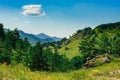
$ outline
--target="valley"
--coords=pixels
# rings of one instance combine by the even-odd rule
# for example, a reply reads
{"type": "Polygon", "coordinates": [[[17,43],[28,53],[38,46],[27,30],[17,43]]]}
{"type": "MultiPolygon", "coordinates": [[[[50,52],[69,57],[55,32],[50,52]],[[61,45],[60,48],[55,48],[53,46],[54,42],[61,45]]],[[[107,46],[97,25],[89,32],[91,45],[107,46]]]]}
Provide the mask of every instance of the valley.
{"type": "MultiPolygon", "coordinates": [[[[4,25],[0,23],[0,79],[3,80],[10,80],[8,79],[17,80],[119,80],[120,78],[120,51],[119,53],[120,47],[120,22],[115,22],[117,23],[111,23],[103,24],[99,25],[93,29],[89,27],[76,31],[70,38],[64,38],[58,41],[51,41],[43,43],[39,42],[40,38],[34,36],[33,34],[28,34],[22,31],[20,32],[16,29],[12,31],[13,30],[9,30],[7,31],[3,29],[4,25]],[[30,40],[33,40],[34,44],[35,45],[31,44],[30,40]],[[38,41],[35,44],[34,40],[38,41]]],[[[50,36],[46,36],[45,39],[49,37],[50,36]]],[[[40,33],[39,36],[40,37],[40,33]]]]}

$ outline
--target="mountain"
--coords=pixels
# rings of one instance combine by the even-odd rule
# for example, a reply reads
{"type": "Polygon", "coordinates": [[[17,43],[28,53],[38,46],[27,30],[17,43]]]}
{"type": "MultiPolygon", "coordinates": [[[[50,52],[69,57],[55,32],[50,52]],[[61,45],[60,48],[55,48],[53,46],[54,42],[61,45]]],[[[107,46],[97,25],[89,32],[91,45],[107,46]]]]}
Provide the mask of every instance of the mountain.
{"type": "Polygon", "coordinates": [[[36,35],[35,36],[42,39],[51,38],[51,37],[43,33],[40,33],[36,35]]]}
{"type": "Polygon", "coordinates": [[[36,35],[35,36],[41,39],[50,39],[54,41],[60,41],[62,39],[58,37],[54,37],[48,36],[49,35],[42,33],[40,33],[36,35]]]}
{"type": "Polygon", "coordinates": [[[35,44],[37,42],[41,41],[42,43],[49,42],[53,42],[61,40],[61,38],[55,37],[51,37],[43,33],[37,34],[38,35],[26,33],[24,31],[20,30],[19,31],[20,36],[23,40],[26,36],[31,44],[35,44]]]}
{"type": "Polygon", "coordinates": [[[43,39],[41,39],[32,34],[25,33],[24,31],[20,30],[19,31],[20,36],[23,40],[26,36],[31,44],[35,44],[35,43],[40,41],[43,42],[43,39]]]}
{"type": "Polygon", "coordinates": [[[52,39],[56,41],[59,41],[63,38],[55,37],[51,37],[52,39]]]}
{"type": "Polygon", "coordinates": [[[96,34],[98,36],[100,36],[102,34],[108,34],[110,36],[114,36],[118,34],[120,34],[120,22],[115,22],[117,23],[113,23],[103,24],[99,25],[93,29],[89,28],[91,27],[86,28],[76,31],[76,33],[75,33],[68,39],[63,41],[60,46],[62,48],[59,49],[59,53],[63,54],[67,54],[65,55],[70,58],[70,59],[74,57],[74,56],[78,56],[81,55],[81,54],[78,47],[80,42],[86,38],[89,37],[87,38],[91,37],[96,34]]]}

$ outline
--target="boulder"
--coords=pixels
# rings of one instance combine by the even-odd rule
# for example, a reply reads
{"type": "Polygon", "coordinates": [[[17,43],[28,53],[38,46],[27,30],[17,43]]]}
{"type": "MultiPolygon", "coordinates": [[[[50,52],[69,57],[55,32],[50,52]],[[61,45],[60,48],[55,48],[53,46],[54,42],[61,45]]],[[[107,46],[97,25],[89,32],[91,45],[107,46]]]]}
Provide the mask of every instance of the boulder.
{"type": "Polygon", "coordinates": [[[85,64],[84,65],[83,64],[84,68],[88,68],[102,65],[103,64],[110,62],[110,58],[107,56],[102,55],[99,55],[95,56],[95,57],[91,59],[89,57],[85,60],[87,60],[85,64]]]}

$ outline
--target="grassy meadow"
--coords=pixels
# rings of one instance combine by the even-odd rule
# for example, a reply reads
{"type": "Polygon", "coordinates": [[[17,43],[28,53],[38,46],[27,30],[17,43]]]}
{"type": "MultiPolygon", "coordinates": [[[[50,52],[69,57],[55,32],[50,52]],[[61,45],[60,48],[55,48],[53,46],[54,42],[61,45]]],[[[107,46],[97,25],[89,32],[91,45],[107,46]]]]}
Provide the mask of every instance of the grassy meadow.
{"type": "Polygon", "coordinates": [[[36,71],[32,71],[28,69],[29,68],[23,66],[22,64],[12,65],[0,64],[0,80],[120,80],[120,59],[116,58],[118,59],[115,59],[111,62],[107,64],[102,65],[97,67],[86,69],[82,69],[74,71],[64,72],[49,72],[39,71],[41,72],[36,71]]]}
{"type": "Polygon", "coordinates": [[[79,56],[80,54],[80,53],[78,48],[80,40],[75,40],[73,41],[69,44],[65,46],[63,46],[60,50],[59,48],[59,53],[64,54],[70,59],[74,57],[75,56],[79,56]],[[69,50],[65,50],[65,47],[69,48],[69,50]]]}

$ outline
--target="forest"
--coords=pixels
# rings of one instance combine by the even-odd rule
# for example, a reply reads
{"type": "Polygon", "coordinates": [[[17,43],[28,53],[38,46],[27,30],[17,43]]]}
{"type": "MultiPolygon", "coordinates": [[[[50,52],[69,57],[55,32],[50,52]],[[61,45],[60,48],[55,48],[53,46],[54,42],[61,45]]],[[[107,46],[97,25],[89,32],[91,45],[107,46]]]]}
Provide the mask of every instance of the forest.
{"type": "MultiPolygon", "coordinates": [[[[1,64],[4,63],[8,65],[13,64],[18,64],[20,63],[29,68],[33,71],[42,71],[59,72],[63,72],[81,69],[91,67],[97,66],[99,65],[87,63],[87,61],[93,59],[97,56],[103,55],[107,57],[107,59],[110,59],[111,61],[110,57],[111,55],[117,57],[119,57],[120,55],[120,22],[115,22],[117,23],[102,24],[93,29],[89,27],[83,28],[85,29],[79,30],[75,33],[77,34],[81,34],[81,41],[80,39],[78,48],[81,55],[77,56],[75,56],[70,59],[65,55],[67,54],[61,54],[60,55],[59,50],[62,46],[61,45],[66,42],[69,44],[70,43],[69,39],[63,38],[61,41],[48,43],[44,43],[38,42],[34,45],[30,44],[27,38],[23,39],[21,39],[17,28],[13,30],[7,29],[5,29],[3,24],[0,24],[0,62],[1,64]]],[[[66,46],[65,50],[69,50],[66,46]]],[[[104,64],[100,62],[99,62],[98,64],[104,64]]]]}

